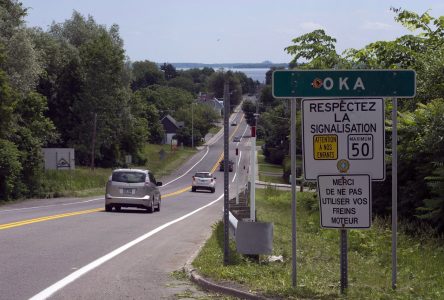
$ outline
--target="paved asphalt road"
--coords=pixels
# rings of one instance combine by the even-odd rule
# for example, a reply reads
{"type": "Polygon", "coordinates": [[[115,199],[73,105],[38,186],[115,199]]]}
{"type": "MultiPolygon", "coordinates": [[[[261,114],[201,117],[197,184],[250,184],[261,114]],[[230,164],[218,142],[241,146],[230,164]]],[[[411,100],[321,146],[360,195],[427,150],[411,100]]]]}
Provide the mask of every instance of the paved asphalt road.
{"type": "MultiPolygon", "coordinates": [[[[2,206],[0,210],[0,299],[44,299],[48,297],[52,299],[172,299],[177,291],[168,286],[171,272],[181,268],[207,238],[211,231],[211,225],[222,218],[223,200],[223,173],[218,171],[217,164],[223,151],[223,137],[213,138],[214,142],[195,155],[172,175],[162,179],[164,185],[161,189],[162,201],[161,211],[150,214],[143,210],[129,209],[118,212],[104,212],[104,197],[30,200],[2,206]],[[217,180],[216,193],[190,191],[191,177],[195,171],[215,170],[217,180]]],[[[232,177],[240,176],[242,184],[246,183],[249,155],[249,138],[244,138],[239,145],[241,152],[240,173],[230,173],[230,188],[234,197],[235,186],[232,177]]],[[[231,142],[233,136],[250,134],[241,112],[233,115],[232,120],[237,120],[238,126],[230,126],[230,153],[233,159],[236,143],[231,142]]]]}

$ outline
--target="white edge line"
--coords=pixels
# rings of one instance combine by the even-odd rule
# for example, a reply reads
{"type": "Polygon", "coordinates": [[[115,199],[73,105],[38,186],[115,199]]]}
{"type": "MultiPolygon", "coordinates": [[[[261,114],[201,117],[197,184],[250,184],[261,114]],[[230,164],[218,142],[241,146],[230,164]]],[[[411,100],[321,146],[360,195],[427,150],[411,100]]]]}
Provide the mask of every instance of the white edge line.
{"type": "Polygon", "coordinates": [[[82,276],[92,270],[96,268],[132,247],[148,238],[166,228],[189,217],[194,214],[212,205],[218,201],[223,198],[223,193],[219,198],[181,217],[164,224],[154,229],[130,242],[97,259],[83,267],[79,269],[57,282],[42,291],[30,298],[30,300],[41,300],[46,299],[58,291],[82,276]]]}
{"type": "MultiPolygon", "coordinates": [[[[98,198],[77,202],[67,203],[38,206],[22,208],[4,210],[0,210],[0,213],[16,211],[25,210],[35,209],[51,207],[58,206],[64,206],[78,204],[90,202],[95,201],[102,200],[105,198],[101,197],[103,198],[98,198]]],[[[187,171],[182,175],[163,185],[161,186],[163,187],[181,178],[187,174],[198,164],[203,160],[208,153],[209,151],[209,147],[207,147],[207,150],[203,157],[187,171]]]]}
{"type": "MultiPolygon", "coordinates": [[[[105,198],[95,198],[97,199],[93,199],[84,201],[70,203],[60,204],[56,204],[41,206],[29,207],[25,208],[21,208],[5,210],[0,210],[0,213],[7,212],[25,210],[44,208],[56,206],[63,206],[77,204],[90,202],[95,201],[102,200],[105,198]]],[[[208,153],[209,151],[209,146],[207,146],[207,150],[203,157],[197,162],[188,170],[182,175],[165,184],[161,186],[164,187],[188,174],[193,168],[203,160],[208,153]]],[[[236,118],[240,111],[238,111],[233,119],[236,118]]],[[[248,127],[246,127],[242,136],[243,137],[248,127]]],[[[220,137],[216,140],[217,141],[220,137]]],[[[238,142],[237,145],[239,144],[238,142]]]]}
{"type": "Polygon", "coordinates": [[[7,212],[15,211],[26,210],[34,209],[51,207],[56,206],[66,206],[71,205],[84,203],[96,201],[100,200],[104,200],[103,196],[102,198],[97,198],[83,201],[77,202],[65,203],[46,205],[42,206],[38,206],[22,208],[12,209],[4,210],[0,210],[0,213],[7,212]]]}
{"type": "Polygon", "coordinates": [[[206,152],[201,159],[197,162],[188,170],[182,175],[165,184],[162,185],[162,187],[164,187],[177,180],[188,174],[193,168],[203,160],[208,153],[209,151],[209,146],[207,146],[207,150],[206,152]]]}
{"type": "MultiPolygon", "coordinates": [[[[237,169],[235,174],[232,180],[232,184],[233,183],[237,175],[239,167],[242,151],[239,151],[239,157],[237,165],[237,169]]],[[[243,138],[247,129],[248,129],[248,126],[246,126],[244,132],[243,132],[241,137],[243,138]]],[[[236,145],[237,148],[240,142],[237,142],[236,145]]]]}
{"type": "Polygon", "coordinates": [[[239,172],[239,166],[242,154],[242,151],[239,151],[239,158],[237,164],[236,172],[232,180],[232,184],[233,183],[236,177],[238,172],[239,172]]]}

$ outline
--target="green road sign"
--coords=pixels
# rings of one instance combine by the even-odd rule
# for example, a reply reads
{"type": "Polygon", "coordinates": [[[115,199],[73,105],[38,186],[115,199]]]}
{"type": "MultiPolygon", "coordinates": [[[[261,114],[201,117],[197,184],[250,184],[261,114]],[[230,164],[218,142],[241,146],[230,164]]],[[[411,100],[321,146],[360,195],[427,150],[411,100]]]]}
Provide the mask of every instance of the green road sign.
{"type": "Polygon", "coordinates": [[[384,97],[411,98],[415,96],[416,90],[416,73],[412,70],[278,70],[273,72],[272,83],[273,96],[276,98],[327,98],[338,97],[336,98],[384,97]]]}

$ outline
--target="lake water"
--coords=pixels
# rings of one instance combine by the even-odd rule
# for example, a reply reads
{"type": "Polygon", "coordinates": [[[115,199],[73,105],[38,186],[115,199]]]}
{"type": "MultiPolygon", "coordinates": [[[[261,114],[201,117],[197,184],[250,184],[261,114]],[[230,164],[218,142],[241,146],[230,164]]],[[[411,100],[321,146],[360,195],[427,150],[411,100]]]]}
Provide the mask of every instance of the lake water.
{"type": "Polygon", "coordinates": [[[242,72],[246,74],[246,76],[252,78],[255,82],[256,80],[259,81],[261,83],[265,83],[266,73],[268,70],[269,72],[269,68],[237,68],[239,69],[231,68],[225,68],[225,70],[230,70],[234,72],[242,72]]]}
{"type": "MultiPolygon", "coordinates": [[[[224,72],[229,70],[235,72],[242,72],[246,74],[246,76],[252,78],[255,82],[256,80],[261,83],[265,83],[266,73],[269,69],[270,68],[223,68],[224,72]]],[[[190,68],[188,68],[177,68],[177,70],[186,70],[190,68]]],[[[214,68],[215,72],[216,71],[223,69],[214,68]]]]}

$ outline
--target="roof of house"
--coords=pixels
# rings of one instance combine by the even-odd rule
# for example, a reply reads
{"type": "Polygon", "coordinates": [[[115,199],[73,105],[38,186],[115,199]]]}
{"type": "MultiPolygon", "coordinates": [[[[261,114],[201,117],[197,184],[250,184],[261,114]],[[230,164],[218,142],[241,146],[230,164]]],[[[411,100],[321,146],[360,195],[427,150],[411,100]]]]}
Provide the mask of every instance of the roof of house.
{"type": "Polygon", "coordinates": [[[162,123],[167,134],[172,132],[175,133],[178,128],[180,128],[184,127],[184,122],[180,122],[175,120],[175,119],[169,114],[162,118],[160,122],[162,123]]]}

